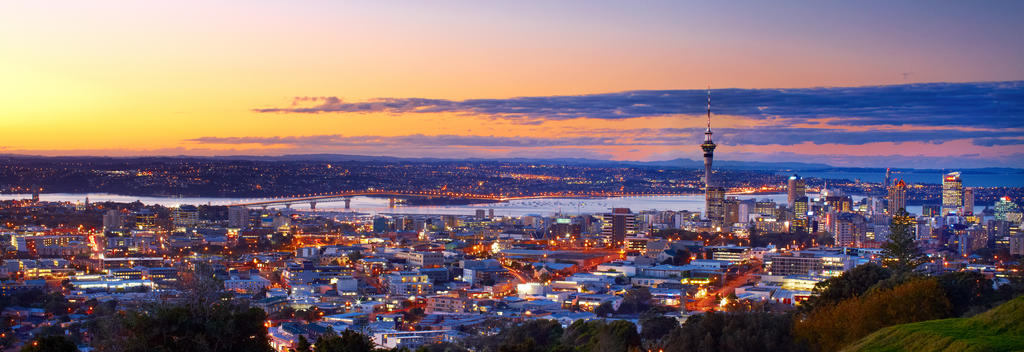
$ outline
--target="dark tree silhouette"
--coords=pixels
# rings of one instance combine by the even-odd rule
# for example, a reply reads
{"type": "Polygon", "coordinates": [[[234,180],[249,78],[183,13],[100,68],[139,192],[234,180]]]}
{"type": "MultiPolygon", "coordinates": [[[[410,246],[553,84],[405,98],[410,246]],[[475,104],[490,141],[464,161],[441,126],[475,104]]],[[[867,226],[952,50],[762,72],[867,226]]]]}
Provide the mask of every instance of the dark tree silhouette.
{"type": "Polygon", "coordinates": [[[916,245],[913,227],[915,223],[914,218],[907,213],[905,209],[900,209],[893,217],[890,227],[889,241],[883,247],[883,264],[892,270],[898,275],[909,273],[925,262],[924,257],[916,245]]]}

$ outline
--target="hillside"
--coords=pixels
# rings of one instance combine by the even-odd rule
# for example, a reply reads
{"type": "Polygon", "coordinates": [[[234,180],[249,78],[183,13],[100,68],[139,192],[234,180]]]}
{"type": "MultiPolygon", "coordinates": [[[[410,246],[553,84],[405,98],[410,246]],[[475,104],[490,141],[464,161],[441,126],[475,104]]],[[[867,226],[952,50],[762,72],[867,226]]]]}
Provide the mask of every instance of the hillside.
{"type": "Polygon", "coordinates": [[[843,350],[846,351],[1024,351],[1024,296],[1020,296],[986,312],[970,318],[958,318],[934,320],[888,327],[875,332],[843,350]]]}

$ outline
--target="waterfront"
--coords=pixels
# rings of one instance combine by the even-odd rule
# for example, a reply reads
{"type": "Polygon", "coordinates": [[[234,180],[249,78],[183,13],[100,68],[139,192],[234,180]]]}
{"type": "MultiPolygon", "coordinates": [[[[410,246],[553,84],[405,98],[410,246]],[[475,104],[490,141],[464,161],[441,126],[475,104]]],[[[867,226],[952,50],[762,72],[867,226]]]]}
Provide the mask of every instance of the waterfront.
{"type": "MultiPolygon", "coordinates": [[[[612,208],[629,208],[635,212],[646,210],[664,210],[704,212],[704,195],[679,195],[677,196],[648,196],[593,198],[552,198],[512,200],[507,202],[460,205],[424,205],[408,206],[400,204],[393,208],[389,206],[389,200],[385,198],[358,196],[352,198],[350,211],[373,215],[382,214],[415,214],[474,215],[478,209],[494,209],[495,215],[514,217],[528,215],[550,216],[557,214],[571,215],[603,213],[607,212],[612,208]]],[[[138,201],[144,204],[174,207],[184,204],[201,205],[227,205],[238,202],[253,200],[244,198],[186,197],[154,197],[93,193],[85,194],[54,193],[40,195],[40,201],[67,202],[84,202],[87,196],[90,202],[109,202],[129,203],[138,201]]],[[[780,204],[786,202],[786,194],[728,194],[739,199],[770,199],[780,204]]],[[[317,201],[317,210],[330,212],[345,211],[343,203],[340,199],[336,201],[317,201]]],[[[27,194],[1,194],[0,200],[23,199],[32,198],[27,194]]],[[[294,210],[309,211],[309,203],[291,205],[294,210]]],[[[912,213],[921,214],[921,205],[908,205],[907,210],[912,213]]],[[[854,202],[860,201],[864,196],[854,196],[854,202]]],[[[975,211],[979,212],[986,207],[977,206],[975,211]]],[[[817,193],[808,193],[808,197],[816,197],[817,193]]],[[[283,209],[283,206],[270,207],[283,209]]]]}

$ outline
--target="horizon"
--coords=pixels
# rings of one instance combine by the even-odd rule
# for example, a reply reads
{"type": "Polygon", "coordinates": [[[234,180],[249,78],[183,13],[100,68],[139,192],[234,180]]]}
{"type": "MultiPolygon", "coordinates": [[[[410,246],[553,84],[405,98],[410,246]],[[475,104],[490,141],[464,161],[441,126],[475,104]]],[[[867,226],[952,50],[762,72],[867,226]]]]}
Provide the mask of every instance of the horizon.
{"type": "MultiPolygon", "coordinates": [[[[573,163],[628,164],[667,166],[657,164],[681,161],[700,163],[701,159],[682,157],[671,159],[649,160],[625,160],[578,158],[571,157],[557,158],[534,158],[522,156],[506,157],[410,157],[391,155],[350,154],[328,153],[288,154],[236,154],[194,155],[181,154],[175,155],[49,155],[0,153],[0,157],[21,158],[58,159],[64,158],[71,159],[158,159],[162,158],[179,159],[208,159],[233,160],[267,158],[271,161],[280,162],[339,162],[388,161],[392,160],[401,161],[440,162],[448,161],[487,162],[564,162],[573,163]],[[345,159],[350,157],[355,159],[345,159]]],[[[721,159],[716,158],[715,165],[728,169],[732,167],[724,167],[721,163],[748,165],[744,169],[768,171],[783,171],[772,169],[787,166],[824,167],[839,169],[881,169],[923,171],[988,170],[1002,169],[1009,170],[1024,170],[1024,168],[1005,166],[955,168],[926,168],[870,166],[843,166],[820,163],[780,161],[756,161],[721,159]],[[764,165],[765,169],[755,169],[753,165],[764,165]]],[[[700,169],[701,165],[677,165],[681,169],[700,169]]],[[[801,169],[794,169],[795,172],[805,171],[801,169]]]]}

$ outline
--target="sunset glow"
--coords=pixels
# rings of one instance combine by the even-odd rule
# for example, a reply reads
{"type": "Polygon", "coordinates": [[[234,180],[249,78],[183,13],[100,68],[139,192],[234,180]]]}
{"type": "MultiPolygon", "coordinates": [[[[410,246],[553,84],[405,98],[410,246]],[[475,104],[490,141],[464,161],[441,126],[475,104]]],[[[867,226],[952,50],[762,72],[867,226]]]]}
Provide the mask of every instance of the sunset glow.
{"type": "MultiPolygon", "coordinates": [[[[703,125],[702,99],[685,100],[710,84],[715,92],[716,126],[723,129],[719,152],[725,160],[803,161],[875,167],[882,158],[924,167],[934,158],[971,160],[971,166],[1007,166],[1024,164],[1023,82],[1024,45],[1019,42],[1021,2],[989,2],[982,8],[968,2],[890,3],[881,1],[839,4],[748,1],[716,5],[673,2],[515,2],[497,5],[448,2],[278,2],[188,1],[163,3],[119,1],[48,3],[25,1],[0,4],[0,153],[54,155],[267,155],[325,153],[419,157],[575,157],[622,160],[699,159],[694,130],[703,125]],[[958,124],[902,119],[900,114],[877,113],[887,122],[845,123],[872,107],[888,107],[906,97],[921,97],[921,87],[909,86],[900,96],[881,86],[936,82],[981,82],[1006,81],[1000,86],[959,85],[930,96],[936,103],[961,92],[981,92],[963,103],[994,101],[996,105],[963,110],[958,124]],[[588,110],[566,117],[565,105],[520,105],[527,119],[498,111],[492,107],[520,104],[520,96],[542,100],[581,97],[580,106],[610,104],[610,110],[640,106],[614,106],[621,93],[652,90],[677,91],[683,105],[668,107],[653,99],[650,113],[608,119],[588,110]],[[865,87],[853,94],[879,98],[878,105],[835,109],[822,116],[794,117],[822,107],[816,101],[791,102],[780,88],[865,87]],[[308,113],[289,110],[324,103],[295,97],[338,97],[340,104],[412,99],[438,100],[456,107],[425,106],[430,112],[370,108],[308,113]],[[806,136],[889,131],[881,140],[836,137],[834,143],[805,140],[806,136]],[[749,101],[768,112],[756,116],[738,111],[742,99],[770,93],[782,98],[749,101]],[[971,115],[999,114],[1002,125],[972,124],[971,115]],[[465,107],[463,102],[494,99],[495,105],[465,107]],[[944,137],[914,135],[907,132],[931,130],[944,137]]],[[[920,109],[945,109],[937,103],[920,109]]]]}

